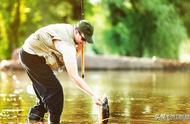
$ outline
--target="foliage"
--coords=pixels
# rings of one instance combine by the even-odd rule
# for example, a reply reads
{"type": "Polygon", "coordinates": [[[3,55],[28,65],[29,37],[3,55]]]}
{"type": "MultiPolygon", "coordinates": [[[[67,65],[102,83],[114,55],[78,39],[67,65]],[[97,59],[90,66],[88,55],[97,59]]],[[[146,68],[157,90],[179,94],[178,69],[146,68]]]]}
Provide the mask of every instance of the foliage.
{"type": "Polygon", "coordinates": [[[114,1],[105,0],[104,2],[108,8],[110,13],[109,18],[112,24],[112,28],[106,31],[105,40],[107,44],[112,44],[109,49],[110,53],[115,53],[120,55],[139,56],[154,56],[176,58],[178,57],[178,52],[180,43],[187,39],[187,33],[184,25],[178,14],[174,5],[170,1],[164,0],[152,0],[154,1],[146,0],[134,0],[128,1],[124,0],[114,1]]]}
{"type": "MultiPolygon", "coordinates": [[[[146,56],[148,57],[155,56],[171,58],[177,58],[180,44],[187,39],[190,34],[190,11],[189,0],[100,0],[95,3],[85,0],[83,0],[84,2],[85,19],[91,20],[95,27],[95,31],[94,38],[96,42],[93,46],[90,45],[91,52],[98,54],[112,54],[132,56],[140,56],[138,57],[146,56]]],[[[28,36],[37,29],[43,26],[53,23],[59,23],[66,22],[73,23],[82,18],[81,15],[81,0],[15,0],[1,0],[0,9],[0,59],[10,58],[10,54],[15,48],[20,47],[28,36]]]]}
{"type": "Polygon", "coordinates": [[[14,47],[17,42],[18,38],[18,29],[20,21],[20,16],[21,14],[19,10],[21,5],[21,4],[20,0],[13,0],[10,2],[6,2],[6,0],[2,0],[0,6],[1,10],[0,17],[0,49],[1,49],[0,54],[1,56],[5,57],[9,54],[10,54],[11,49],[14,47]],[[4,52],[4,51],[8,51],[9,52],[4,52]]]}
{"type": "Polygon", "coordinates": [[[16,48],[21,46],[26,38],[33,32],[37,29],[43,26],[47,25],[51,23],[55,23],[70,22],[75,21],[80,19],[81,17],[80,8],[81,10],[80,0],[53,0],[55,1],[49,0],[8,0],[10,1],[5,0],[1,0],[0,8],[0,59],[10,58],[11,56],[12,51],[16,48]]]}

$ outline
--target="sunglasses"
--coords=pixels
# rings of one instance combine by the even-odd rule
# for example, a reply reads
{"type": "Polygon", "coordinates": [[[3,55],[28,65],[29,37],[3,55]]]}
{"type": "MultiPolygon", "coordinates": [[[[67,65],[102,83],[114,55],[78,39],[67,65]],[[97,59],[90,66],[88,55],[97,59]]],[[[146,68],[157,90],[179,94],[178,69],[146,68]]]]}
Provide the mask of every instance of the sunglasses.
{"type": "Polygon", "coordinates": [[[87,41],[86,40],[82,35],[80,31],[78,31],[79,35],[81,36],[81,40],[83,41],[87,41]]]}

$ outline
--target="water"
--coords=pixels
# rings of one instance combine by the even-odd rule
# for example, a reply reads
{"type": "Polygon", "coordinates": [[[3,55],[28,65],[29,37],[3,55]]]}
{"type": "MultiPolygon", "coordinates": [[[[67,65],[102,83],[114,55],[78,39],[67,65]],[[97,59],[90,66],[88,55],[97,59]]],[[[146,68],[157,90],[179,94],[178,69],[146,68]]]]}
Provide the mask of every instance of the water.
{"type": "MultiPolygon", "coordinates": [[[[125,124],[188,124],[190,119],[190,76],[190,72],[175,72],[169,71],[165,72],[161,71],[90,71],[85,73],[87,74],[85,79],[92,88],[98,93],[102,95],[106,95],[109,100],[110,110],[110,114],[109,123],[120,124],[124,123],[125,124]]],[[[6,73],[0,72],[0,124],[23,124],[27,123],[27,115],[29,108],[35,104],[36,98],[32,90],[29,79],[24,71],[18,71],[14,72],[10,72],[6,73]]],[[[64,90],[65,99],[64,110],[61,119],[63,123],[74,123],[79,124],[81,123],[98,124],[99,118],[99,109],[93,102],[90,97],[79,90],[75,87],[68,77],[68,76],[65,72],[57,75],[61,82],[64,90]]]]}

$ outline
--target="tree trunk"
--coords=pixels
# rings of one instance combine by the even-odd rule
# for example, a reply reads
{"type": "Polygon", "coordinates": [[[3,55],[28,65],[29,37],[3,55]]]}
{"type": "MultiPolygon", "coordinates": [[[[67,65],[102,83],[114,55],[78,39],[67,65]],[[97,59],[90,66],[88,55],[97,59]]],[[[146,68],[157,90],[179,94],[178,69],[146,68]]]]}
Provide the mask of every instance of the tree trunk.
{"type": "Polygon", "coordinates": [[[18,47],[18,37],[19,33],[20,17],[20,0],[17,0],[16,3],[13,4],[16,4],[16,9],[14,10],[13,8],[13,11],[15,11],[15,13],[12,18],[13,18],[13,20],[10,24],[8,28],[8,36],[7,34],[8,38],[8,43],[9,41],[8,45],[9,43],[8,50],[11,54],[12,53],[14,49],[18,47]]]}

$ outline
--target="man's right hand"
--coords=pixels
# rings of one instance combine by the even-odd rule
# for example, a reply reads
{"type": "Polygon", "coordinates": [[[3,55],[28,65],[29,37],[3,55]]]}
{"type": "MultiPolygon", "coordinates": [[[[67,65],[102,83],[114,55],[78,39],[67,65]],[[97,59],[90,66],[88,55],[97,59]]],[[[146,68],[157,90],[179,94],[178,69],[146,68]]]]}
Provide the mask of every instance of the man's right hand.
{"type": "Polygon", "coordinates": [[[95,95],[94,97],[93,95],[93,99],[96,105],[101,106],[102,106],[103,103],[101,98],[95,95]]]}

